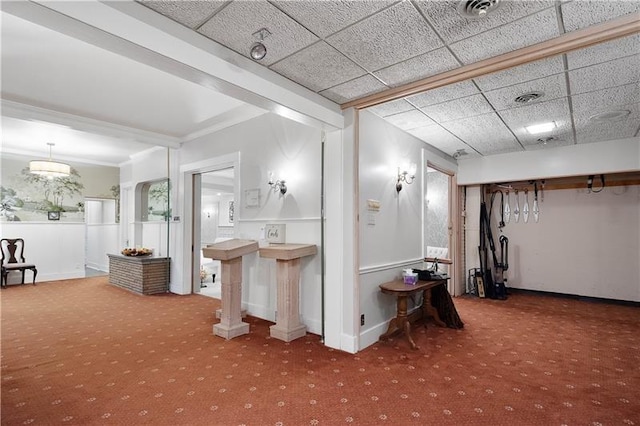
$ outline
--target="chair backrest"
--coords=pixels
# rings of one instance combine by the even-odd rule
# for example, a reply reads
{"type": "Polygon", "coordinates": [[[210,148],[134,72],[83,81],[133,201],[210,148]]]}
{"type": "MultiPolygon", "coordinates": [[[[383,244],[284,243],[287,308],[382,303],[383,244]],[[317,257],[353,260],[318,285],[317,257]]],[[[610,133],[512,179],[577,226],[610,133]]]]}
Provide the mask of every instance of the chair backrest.
{"type": "Polygon", "coordinates": [[[24,248],[24,241],[21,237],[16,239],[4,239],[0,240],[0,243],[2,255],[2,265],[13,263],[25,263],[25,259],[23,254],[24,248]]]}

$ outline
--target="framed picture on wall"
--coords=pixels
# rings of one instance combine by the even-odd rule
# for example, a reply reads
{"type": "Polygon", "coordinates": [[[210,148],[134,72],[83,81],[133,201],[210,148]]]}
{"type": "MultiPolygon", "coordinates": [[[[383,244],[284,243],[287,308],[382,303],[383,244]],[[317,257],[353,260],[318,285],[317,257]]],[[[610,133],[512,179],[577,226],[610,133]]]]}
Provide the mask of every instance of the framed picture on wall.
{"type": "Polygon", "coordinates": [[[60,220],[60,212],[58,211],[49,211],[48,214],[48,220],[60,220]]]}

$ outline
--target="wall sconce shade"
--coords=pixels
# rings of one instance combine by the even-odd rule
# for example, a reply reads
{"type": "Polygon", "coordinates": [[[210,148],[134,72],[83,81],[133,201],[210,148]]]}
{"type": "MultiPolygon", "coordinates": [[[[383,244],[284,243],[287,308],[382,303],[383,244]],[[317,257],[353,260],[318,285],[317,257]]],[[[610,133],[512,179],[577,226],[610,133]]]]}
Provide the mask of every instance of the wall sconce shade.
{"type": "Polygon", "coordinates": [[[286,194],[287,190],[287,188],[285,180],[283,180],[279,179],[274,181],[273,173],[269,171],[269,177],[268,184],[273,191],[279,191],[282,195],[286,194]]]}
{"type": "Polygon", "coordinates": [[[399,192],[402,190],[402,181],[408,184],[412,184],[414,180],[417,167],[416,163],[410,163],[412,165],[404,166],[402,171],[400,167],[398,167],[397,181],[396,184],[396,191],[399,192]]]}
{"type": "Polygon", "coordinates": [[[53,143],[48,143],[49,147],[49,160],[32,160],[29,164],[30,173],[44,176],[50,179],[69,176],[71,173],[71,167],[67,164],[53,161],[51,155],[53,143]]]}

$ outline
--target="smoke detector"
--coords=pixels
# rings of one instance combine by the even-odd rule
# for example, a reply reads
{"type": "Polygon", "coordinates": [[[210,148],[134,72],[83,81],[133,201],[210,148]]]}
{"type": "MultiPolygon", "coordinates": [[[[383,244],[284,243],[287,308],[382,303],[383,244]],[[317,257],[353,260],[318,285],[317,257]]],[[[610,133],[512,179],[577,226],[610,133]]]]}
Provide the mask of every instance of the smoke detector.
{"type": "Polygon", "coordinates": [[[546,145],[552,142],[556,142],[560,140],[555,137],[551,136],[550,137],[538,138],[537,140],[538,144],[545,145],[546,145]]]}
{"type": "Polygon", "coordinates": [[[522,104],[531,102],[536,100],[544,96],[544,92],[531,92],[520,95],[513,100],[517,103],[522,103],[522,104]]]}
{"type": "Polygon", "coordinates": [[[590,117],[589,118],[590,121],[598,123],[607,122],[613,122],[624,119],[630,114],[630,110],[617,110],[613,111],[609,111],[597,114],[590,117]]]}
{"type": "Polygon", "coordinates": [[[458,158],[465,155],[469,155],[468,154],[465,149],[459,149],[455,151],[453,155],[453,158],[457,159],[458,158]]]}
{"type": "Polygon", "coordinates": [[[457,7],[458,13],[463,17],[469,19],[480,19],[486,17],[490,13],[494,12],[500,5],[500,0],[461,0],[457,7]]]}

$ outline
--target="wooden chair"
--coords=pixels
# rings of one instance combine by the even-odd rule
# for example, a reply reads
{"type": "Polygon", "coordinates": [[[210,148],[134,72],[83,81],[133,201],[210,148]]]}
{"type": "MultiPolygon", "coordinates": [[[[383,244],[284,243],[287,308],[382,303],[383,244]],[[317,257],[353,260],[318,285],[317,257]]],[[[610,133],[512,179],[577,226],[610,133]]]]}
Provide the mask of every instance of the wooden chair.
{"type": "Polygon", "coordinates": [[[31,270],[33,274],[33,285],[35,285],[37,270],[36,266],[33,264],[26,263],[24,256],[24,241],[20,238],[15,239],[0,239],[0,246],[2,254],[1,273],[0,286],[6,287],[9,272],[14,271],[21,271],[22,275],[22,279],[21,283],[24,284],[25,274],[25,270],[31,270]]]}

